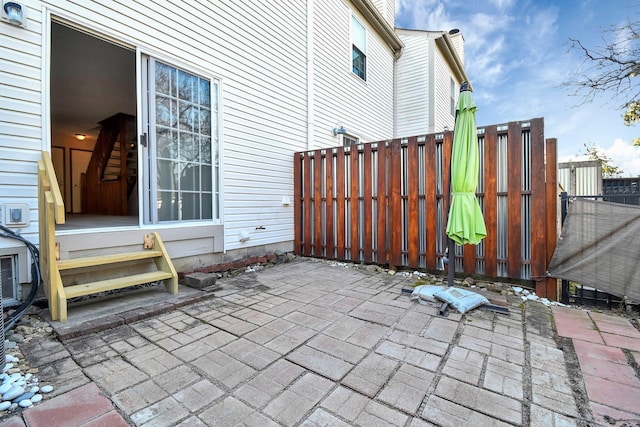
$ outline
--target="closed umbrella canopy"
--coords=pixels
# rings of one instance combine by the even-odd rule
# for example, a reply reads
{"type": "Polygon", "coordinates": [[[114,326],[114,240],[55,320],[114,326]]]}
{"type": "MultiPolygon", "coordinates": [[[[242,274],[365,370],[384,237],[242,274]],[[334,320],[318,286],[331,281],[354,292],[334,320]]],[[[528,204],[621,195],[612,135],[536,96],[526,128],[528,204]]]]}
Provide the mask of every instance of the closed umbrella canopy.
{"type": "Polygon", "coordinates": [[[475,194],[478,182],[478,170],[479,166],[477,132],[475,112],[476,106],[469,90],[463,90],[460,94],[456,114],[451,163],[451,202],[447,224],[446,233],[457,244],[470,244],[477,245],[486,235],[486,230],[482,212],[479,205],[475,194]]]}

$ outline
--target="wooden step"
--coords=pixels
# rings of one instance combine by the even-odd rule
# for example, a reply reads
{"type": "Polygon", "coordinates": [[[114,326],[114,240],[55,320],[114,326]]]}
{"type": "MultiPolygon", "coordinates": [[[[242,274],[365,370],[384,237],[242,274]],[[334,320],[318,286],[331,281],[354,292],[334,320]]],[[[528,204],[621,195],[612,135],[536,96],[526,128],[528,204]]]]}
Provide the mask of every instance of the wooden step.
{"type": "Polygon", "coordinates": [[[59,260],[57,264],[59,270],[68,270],[80,268],[96,266],[108,264],[113,264],[122,262],[156,258],[163,255],[161,250],[146,250],[134,252],[124,253],[77,258],[73,259],[59,260]]]}
{"type": "Polygon", "coordinates": [[[65,286],[64,289],[65,298],[70,298],[88,295],[105,291],[113,290],[141,284],[149,283],[172,278],[172,273],[161,271],[154,271],[145,273],[93,282],[79,285],[65,286]]]}
{"type": "Polygon", "coordinates": [[[52,261],[55,265],[55,271],[51,274],[48,289],[48,298],[53,320],[67,321],[67,300],[71,298],[94,294],[112,290],[120,289],[137,285],[162,281],[167,292],[174,294],[178,293],[178,276],[158,232],[153,232],[145,235],[142,244],[145,250],[115,254],[86,257],[57,261],[52,261]],[[99,268],[108,265],[112,267],[105,270],[100,280],[83,284],[64,286],[60,270],[66,270],[72,279],[76,269],[80,269],[79,274],[84,275],[82,268],[89,267],[99,268]],[[107,279],[104,279],[104,275],[113,272],[121,262],[125,267],[119,274],[125,273],[132,269],[129,261],[150,260],[148,267],[154,266],[154,271],[107,279]]]}

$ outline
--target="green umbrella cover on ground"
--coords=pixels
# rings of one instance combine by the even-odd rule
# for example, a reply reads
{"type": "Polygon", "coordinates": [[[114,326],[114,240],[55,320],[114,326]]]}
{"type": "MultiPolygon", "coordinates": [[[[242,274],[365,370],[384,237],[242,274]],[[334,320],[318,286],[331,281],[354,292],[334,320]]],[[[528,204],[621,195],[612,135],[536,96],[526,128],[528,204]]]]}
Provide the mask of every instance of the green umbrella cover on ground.
{"type": "Polygon", "coordinates": [[[451,203],[448,218],[446,232],[451,239],[458,244],[470,244],[477,245],[486,235],[486,230],[482,212],[475,194],[478,182],[478,170],[479,169],[477,131],[475,114],[476,106],[469,90],[460,92],[456,114],[451,162],[451,203]]]}

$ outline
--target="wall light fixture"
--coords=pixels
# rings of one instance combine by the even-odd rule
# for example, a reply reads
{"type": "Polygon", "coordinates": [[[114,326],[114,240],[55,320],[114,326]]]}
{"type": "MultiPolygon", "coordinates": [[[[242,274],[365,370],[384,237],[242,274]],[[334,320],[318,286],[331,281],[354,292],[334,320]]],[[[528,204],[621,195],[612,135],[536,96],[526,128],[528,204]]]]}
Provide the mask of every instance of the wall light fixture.
{"type": "Polygon", "coordinates": [[[22,5],[16,2],[9,1],[3,4],[4,17],[9,23],[13,25],[22,27],[26,27],[26,13],[27,9],[22,5]]]}
{"type": "Polygon", "coordinates": [[[333,135],[336,136],[340,134],[346,134],[346,129],[342,126],[338,127],[340,128],[334,128],[333,131],[333,135]]]}

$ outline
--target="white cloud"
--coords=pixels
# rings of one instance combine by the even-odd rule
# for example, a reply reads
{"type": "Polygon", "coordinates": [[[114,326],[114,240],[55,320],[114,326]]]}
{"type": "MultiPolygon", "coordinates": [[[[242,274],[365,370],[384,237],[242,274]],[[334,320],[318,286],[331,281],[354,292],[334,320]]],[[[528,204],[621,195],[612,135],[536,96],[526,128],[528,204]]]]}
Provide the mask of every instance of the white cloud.
{"type": "Polygon", "coordinates": [[[497,8],[497,9],[502,10],[508,9],[512,8],[515,4],[516,0],[491,0],[488,2],[497,8]]]}
{"type": "MultiPolygon", "coordinates": [[[[607,158],[611,159],[611,164],[618,167],[623,170],[622,177],[633,177],[640,176],[640,147],[634,147],[628,142],[617,137],[610,146],[606,147],[594,144],[586,144],[596,148],[600,154],[607,158]]],[[[558,162],[589,160],[584,154],[580,155],[570,155],[560,156],[558,162]]],[[[584,146],[580,153],[585,153],[584,146]]]]}
{"type": "Polygon", "coordinates": [[[626,141],[617,138],[610,147],[601,149],[602,151],[607,157],[611,158],[614,165],[619,166],[624,171],[623,176],[640,176],[640,147],[635,147],[626,141]]]}
{"type": "Polygon", "coordinates": [[[400,28],[405,28],[427,30],[440,30],[447,27],[440,27],[443,21],[449,21],[445,11],[444,4],[438,0],[396,0],[396,22],[401,21],[400,28]]]}
{"type": "Polygon", "coordinates": [[[628,174],[640,175],[640,148],[631,146],[628,142],[640,135],[640,125],[635,128],[625,127],[621,117],[620,103],[612,100],[611,93],[585,104],[581,95],[575,96],[575,87],[570,85],[581,65],[588,66],[580,52],[570,49],[570,38],[582,40],[587,46],[595,47],[604,43],[602,30],[621,23],[623,18],[633,12],[640,12],[640,7],[615,8],[598,0],[588,0],[571,5],[560,2],[545,2],[506,0],[469,1],[463,0],[396,0],[396,18],[399,27],[427,30],[444,30],[459,28],[465,40],[465,69],[474,87],[474,96],[478,109],[478,125],[486,126],[541,117],[545,118],[545,138],[558,138],[558,157],[576,156],[585,150],[584,145],[599,145],[603,153],[609,157],[628,174]]]}

